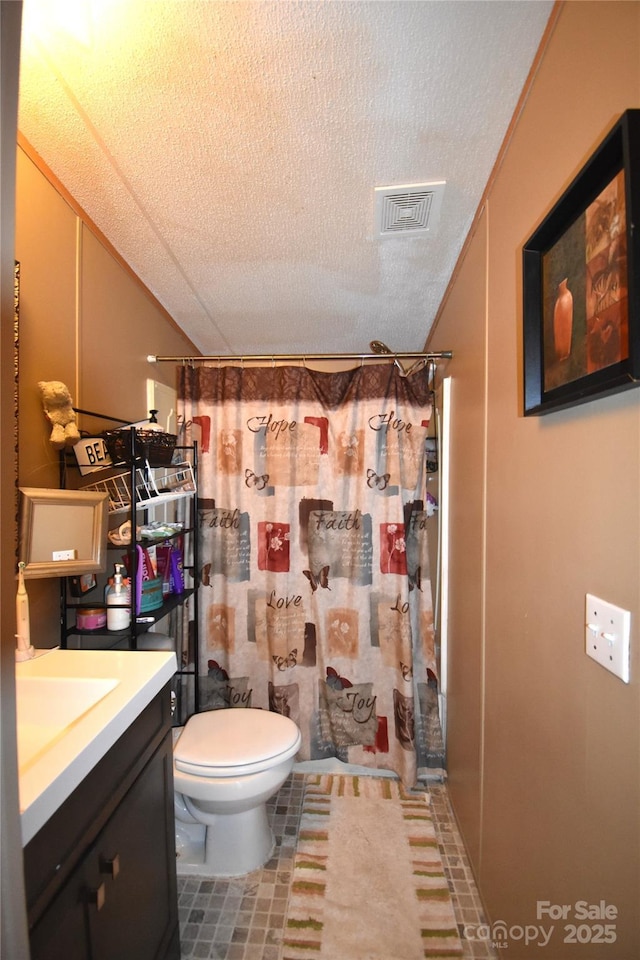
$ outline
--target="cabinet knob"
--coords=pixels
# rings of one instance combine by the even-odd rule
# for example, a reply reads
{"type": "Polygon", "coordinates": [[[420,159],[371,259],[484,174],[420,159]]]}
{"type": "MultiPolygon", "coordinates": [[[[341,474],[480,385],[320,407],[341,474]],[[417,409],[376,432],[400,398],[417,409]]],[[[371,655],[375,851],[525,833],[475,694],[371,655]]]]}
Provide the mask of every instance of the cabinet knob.
{"type": "Polygon", "coordinates": [[[87,892],[87,899],[88,903],[94,905],[99,912],[104,905],[106,900],[106,895],[105,884],[101,883],[97,888],[90,888],[87,892]]]}
{"type": "Polygon", "coordinates": [[[100,858],[100,872],[108,875],[115,879],[118,875],[120,871],[120,867],[119,854],[116,854],[113,858],[103,857],[100,858]]]}

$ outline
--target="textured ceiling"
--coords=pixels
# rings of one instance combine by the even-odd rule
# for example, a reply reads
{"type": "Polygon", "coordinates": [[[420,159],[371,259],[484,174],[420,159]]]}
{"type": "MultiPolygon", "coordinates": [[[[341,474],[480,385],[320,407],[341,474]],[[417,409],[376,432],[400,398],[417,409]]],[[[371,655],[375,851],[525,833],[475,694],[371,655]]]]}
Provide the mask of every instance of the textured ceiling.
{"type": "Polygon", "coordinates": [[[363,352],[375,337],[399,351],[421,350],[439,306],[515,108],[553,4],[544,0],[438,0],[329,0],[222,2],[207,0],[24,0],[19,130],[193,342],[203,353],[363,352]],[[428,235],[375,238],[374,187],[446,180],[439,222],[428,235]]]}

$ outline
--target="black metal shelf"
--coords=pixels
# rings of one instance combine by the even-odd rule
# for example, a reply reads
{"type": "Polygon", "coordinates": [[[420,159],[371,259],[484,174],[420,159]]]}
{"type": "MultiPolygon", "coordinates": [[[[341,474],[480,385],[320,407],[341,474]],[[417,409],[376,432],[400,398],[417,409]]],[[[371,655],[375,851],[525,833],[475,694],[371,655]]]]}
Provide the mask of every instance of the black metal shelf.
{"type": "MultiPolygon", "coordinates": [[[[188,588],[179,594],[171,594],[166,597],[161,607],[141,614],[136,617],[137,634],[144,633],[174,610],[183,605],[194,593],[194,588],[188,588]]],[[[111,636],[122,639],[128,637],[132,631],[130,626],[121,630],[109,630],[101,628],[90,630],[84,630],[75,626],[69,626],[66,631],[67,637],[75,635],[84,636],[111,636]]],[[[95,607],[97,604],[67,602],[66,607],[69,610],[95,607]]],[[[121,604],[120,606],[128,608],[129,604],[121,604]]]]}
{"type": "MultiPolygon", "coordinates": [[[[107,543],[107,550],[128,554],[128,577],[131,584],[131,603],[135,605],[134,586],[138,571],[138,553],[136,546],[148,547],[162,544],[179,537],[190,538],[189,557],[183,560],[184,573],[192,579],[193,586],[165,597],[162,606],[154,610],[140,612],[126,629],[113,631],[102,628],[95,630],[83,630],[68,624],[68,612],[74,609],[104,605],[96,600],[93,604],[88,596],[70,599],[66,579],[61,580],[61,647],[66,647],[70,637],[81,637],[85,643],[94,639],[101,649],[105,648],[105,641],[113,641],[109,646],[121,646],[126,640],[130,649],[137,649],[137,638],[174,611],[184,606],[193,597],[193,633],[187,629],[187,660],[193,659],[193,666],[181,667],[184,635],[175,642],[178,667],[176,677],[193,677],[193,710],[187,709],[187,715],[199,710],[198,601],[198,580],[199,574],[197,524],[197,443],[190,446],[176,446],[175,450],[183,452],[183,465],[188,463],[193,481],[193,489],[162,492],[150,499],[139,499],[141,470],[151,478],[157,473],[164,481],[173,465],[150,466],[136,455],[135,426],[129,426],[128,459],[111,464],[110,472],[118,471],[129,476],[130,504],[124,509],[110,510],[110,516],[125,513],[131,524],[131,530],[135,532],[139,513],[144,511],[145,519],[149,513],[172,502],[191,500],[190,510],[186,510],[185,527],[160,538],[134,538],[127,544],[107,543]],[[189,650],[192,641],[193,651],[189,650]]],[[[122,422],[116,418],[88,411],[77,411],[102,420],[122,422]]],[[[61,485],[65,486],[67,462],[63,462],[61,453],[61,485]]],[[[82,484],[83,488],[90,485],[90,481],[82,484]]]]}

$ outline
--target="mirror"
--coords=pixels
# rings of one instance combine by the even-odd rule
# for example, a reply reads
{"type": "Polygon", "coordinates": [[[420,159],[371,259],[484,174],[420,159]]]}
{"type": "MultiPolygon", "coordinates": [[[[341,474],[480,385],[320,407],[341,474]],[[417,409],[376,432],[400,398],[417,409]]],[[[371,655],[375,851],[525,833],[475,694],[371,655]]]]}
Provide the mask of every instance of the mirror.
{"type": "Polygon", "coordinates": [[[58,577],[105,570],[108,517],[108,494],[88,491],[35,488],[21,488],[21,511],[19,560],[25,563],[24,578],[58,577]]]}

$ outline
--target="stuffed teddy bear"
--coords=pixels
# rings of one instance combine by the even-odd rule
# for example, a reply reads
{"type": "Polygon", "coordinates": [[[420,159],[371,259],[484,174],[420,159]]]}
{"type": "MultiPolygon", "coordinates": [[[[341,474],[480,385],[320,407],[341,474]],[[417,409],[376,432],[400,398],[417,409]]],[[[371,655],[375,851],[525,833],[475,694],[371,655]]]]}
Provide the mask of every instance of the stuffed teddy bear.
{"type": "Polygon", "coordinates": [[[44,411],[52,426],[50,441],[52,445],[58,449],[75,445],[81,437],[76,424],[76,417],[71,396],[65,384],[59,381],[42,381],[37,384],[42,396],[44,411]]]}

